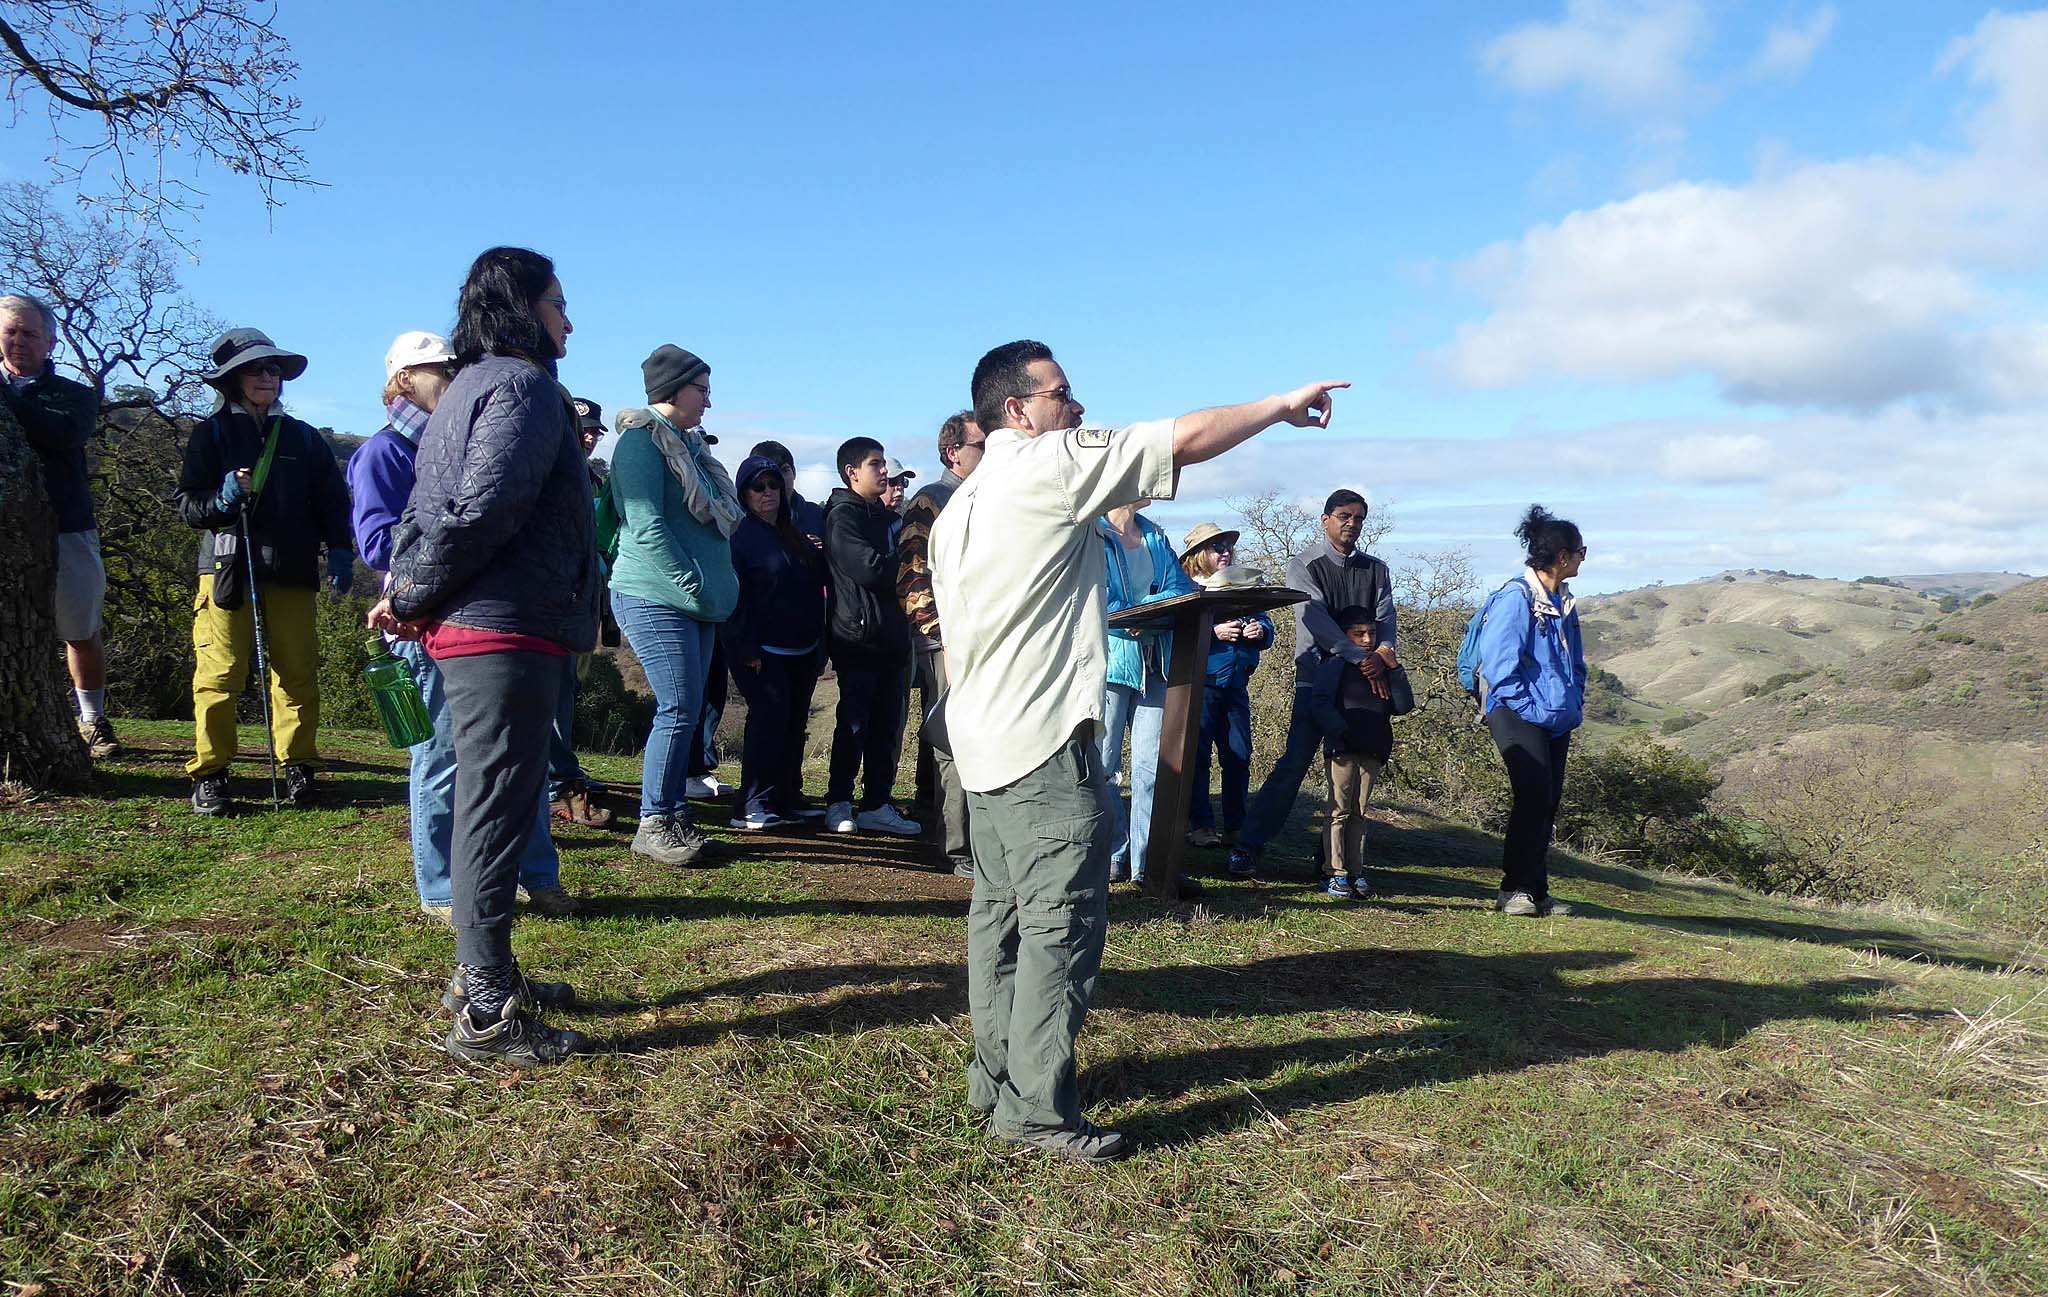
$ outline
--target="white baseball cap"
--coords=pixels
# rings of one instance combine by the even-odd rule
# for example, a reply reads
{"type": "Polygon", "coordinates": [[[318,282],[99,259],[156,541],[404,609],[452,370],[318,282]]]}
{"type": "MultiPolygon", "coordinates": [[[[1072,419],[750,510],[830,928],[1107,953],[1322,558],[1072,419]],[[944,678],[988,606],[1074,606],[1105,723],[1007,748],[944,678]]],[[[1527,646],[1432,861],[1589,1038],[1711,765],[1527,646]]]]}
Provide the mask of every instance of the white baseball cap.
{"type": "Polygon", "coordinates": [[[404,369],[420,365],[454,361],[455,353],[447,339],[437,334],[424,331],[409,331],[398,336],[387,351],[385,365],[388,380],[404,369]]]}
{"type": "Polygon", "coordinates": [[[894,481],[899,479],[908,480],[917,476],[914,470],[907,469],[896,458],[890,457],[885,459],[885,476],[887,480],[894,481]]]}

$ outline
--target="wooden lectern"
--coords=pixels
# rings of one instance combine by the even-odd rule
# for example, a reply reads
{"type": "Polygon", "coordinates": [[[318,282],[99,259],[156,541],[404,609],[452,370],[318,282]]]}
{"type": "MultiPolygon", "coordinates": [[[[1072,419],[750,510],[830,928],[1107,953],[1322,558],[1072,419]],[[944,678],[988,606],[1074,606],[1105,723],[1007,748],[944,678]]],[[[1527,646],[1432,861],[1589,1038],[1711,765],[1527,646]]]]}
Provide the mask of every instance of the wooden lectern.
{"type": "Polygon", "coordinates": [[[1156,899],[1178,899],[1183,860],[1212,629],[1217,621],[1253,615],[1307,601],[1307,595],[1287,587],[1243,586],[1207,590],[1156,601],[1110,614],[1112,629],[1172,631],[1173,639],[1168,674],[1145,882],[1145,894],[1156,899]]]}

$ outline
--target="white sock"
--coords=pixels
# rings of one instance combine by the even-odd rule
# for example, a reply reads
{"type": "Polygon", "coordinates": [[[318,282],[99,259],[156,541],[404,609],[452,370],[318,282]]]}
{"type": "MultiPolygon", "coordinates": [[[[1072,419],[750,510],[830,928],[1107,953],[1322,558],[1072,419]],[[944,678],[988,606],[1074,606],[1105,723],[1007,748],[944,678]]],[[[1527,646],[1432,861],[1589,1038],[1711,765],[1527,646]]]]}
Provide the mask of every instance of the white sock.
{"type": "Polygon", "coordinates": [[[105,705],[105,687],[94,689],[74,689],[74,694],[77,700],[82,722],[90,724],[103,716],[105,705]]]}

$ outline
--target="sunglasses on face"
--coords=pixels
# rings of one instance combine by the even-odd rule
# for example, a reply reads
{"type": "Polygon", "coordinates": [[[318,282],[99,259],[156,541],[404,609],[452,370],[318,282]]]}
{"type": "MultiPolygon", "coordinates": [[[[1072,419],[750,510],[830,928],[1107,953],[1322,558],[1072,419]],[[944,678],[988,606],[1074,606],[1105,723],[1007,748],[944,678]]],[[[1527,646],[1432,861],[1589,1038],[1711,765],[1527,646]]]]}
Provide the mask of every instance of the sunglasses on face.
{"type": "Polygon", "coordinates": [[[245,367],[244,372],[253,375],[269,377],[282,377],[283,371],[281,364],[275,361],[259,361],[245,367]]]}

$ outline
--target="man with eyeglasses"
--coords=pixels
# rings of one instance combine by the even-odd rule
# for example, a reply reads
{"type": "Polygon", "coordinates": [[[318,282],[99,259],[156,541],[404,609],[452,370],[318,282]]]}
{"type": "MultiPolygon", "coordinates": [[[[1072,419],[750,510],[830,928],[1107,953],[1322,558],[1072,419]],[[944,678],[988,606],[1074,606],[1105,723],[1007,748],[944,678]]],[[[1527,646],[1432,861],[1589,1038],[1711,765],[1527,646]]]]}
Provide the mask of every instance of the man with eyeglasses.
{"type": "MultiPolygon", "coordinates": [[[[954,494],[980,463],[986,436],[965,409],[946,418],[938,434],[938,450],[943,469],[940,479],[917,492],[906,510],[898,542],[897,595],[910,622],[915,653],[914,680],[921,699],[920,715],[928,717],[944,689],[945,657],[938,613],[933,594],[928,549],[932,527],[954,494]]],[[[973,859],[968,831],[966,796],[949,754],[933,744],[923,724],[919,728],[914,803],[930,812],[927,823],[938,854],[937,865],[965,878],[973,876],[973,859]]]]}
{"type": "Polygon", "coordinates": [[[932,529],[929,552],[937,610],[944,624],[948,686],[944,725],[968,800],[976,879],[969,915],[968,974],[974,1041],[967,1096],[1001,1139],[1090,1163],[1120,1157],[1131,1148],[1124,1135],[1093,1126],[1081,1113],[1073,1048],[1099,971],[1106,930],[1110,856],[1117,818],[1095,744],[1102,717],[1107,658],[1106,565],[1094,524],[1110,509],[1145,498],[1170,499],[1181,467],[1210,460],[1274,424],[1328,427],[1336,382],[1310,383],[1284,395],[1120,428],[1088,427],[1062,368],[1042,342],[1018,341],[992,349],[976,366],[972,383],[975,422],[988,433],[979,468],[959,487],[932,529]]]}

